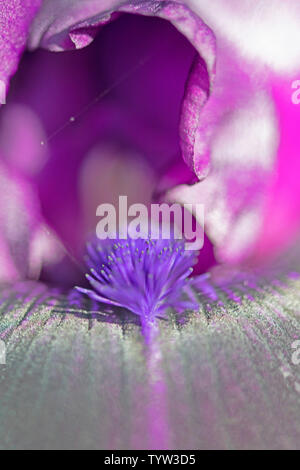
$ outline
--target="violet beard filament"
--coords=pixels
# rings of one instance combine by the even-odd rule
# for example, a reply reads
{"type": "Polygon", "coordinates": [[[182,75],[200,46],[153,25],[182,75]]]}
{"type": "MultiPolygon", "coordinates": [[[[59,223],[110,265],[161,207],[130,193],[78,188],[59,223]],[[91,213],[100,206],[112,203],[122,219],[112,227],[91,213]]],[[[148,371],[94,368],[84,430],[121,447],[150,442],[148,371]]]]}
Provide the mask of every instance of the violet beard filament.
{"type": "Polygon", "coordinates": [[[178,311],[196,308],[194,302],[185,295],[185,290],[197,259],[197,253],[193,251],[187,251],[183,240],[147,239],[130,239],[101,240],[95,239],[87,245],[86,263],[90,273],[85,275],[93,289],[75,287],[78,291],[101,303],[124,308],[141,317],[141,321],[152,321],[157,317],[166,318],[169,308],[178,311]]]}

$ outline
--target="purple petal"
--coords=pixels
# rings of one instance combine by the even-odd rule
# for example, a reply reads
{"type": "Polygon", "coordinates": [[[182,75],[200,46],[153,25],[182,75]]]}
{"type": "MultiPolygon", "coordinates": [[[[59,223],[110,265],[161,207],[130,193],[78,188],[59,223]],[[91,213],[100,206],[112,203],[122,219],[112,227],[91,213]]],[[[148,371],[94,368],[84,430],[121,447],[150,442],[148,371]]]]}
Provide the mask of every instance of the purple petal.
{"type": "Polygon", "coordinates": [[[40,6],[41,0],[2,0],[0,7],[0,84],[2,81],[2,90],[0,90],[0,104],[5,102],[3,90],[3,87],[7,88],[9,79],[16,71],[20,57],[26,45],[30,25],[40,6]]]}

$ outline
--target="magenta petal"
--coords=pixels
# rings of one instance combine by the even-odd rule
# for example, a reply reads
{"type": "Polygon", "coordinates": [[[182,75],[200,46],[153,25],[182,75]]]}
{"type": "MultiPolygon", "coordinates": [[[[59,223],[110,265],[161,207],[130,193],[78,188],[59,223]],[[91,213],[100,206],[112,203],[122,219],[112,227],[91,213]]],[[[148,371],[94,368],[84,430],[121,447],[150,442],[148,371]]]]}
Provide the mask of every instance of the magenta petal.
{"type": "Polygon", "coordinates": [[[180,140],[183,157],[188,166],[193,170],[199,179],[206,177],[209,170],[209,162],[208,135],[202,132],[201,119],[202,115],[201,111],[207,100],[209,95],[209,83],[207,74],[205,72],[205,64],[201,58],[197,57],[190,73],[183,102],[180,125],[180,140]]]}
{"type": "Polygon", "coordinates": [[[211,152],[211,170],[206,179],[191,186],[183,185],[169,191],[170,200],[185,203],[200,203],[205,205],[205,230],[215,246],[218,260],[224,262],[239,262],[252,256],[258,239],[261,234],[264,209],[268,195],[268,191],[273,177],[279,138],[279,129],[274,104],[266,86],[257,92],[257,82],[253,83],[249,77],[238,69],[237,62],[229,55],[221,58],[219,72],[216,78],[216,91],[211,97],[205,108],[204,120],[215,119],[215,128],[210,138],[211,152]],[[238,81],[239,86],[234,87],[226,78],[228,70],[232,70],[231,81],[238,81]]]}
{"type": "Polygon", "coordinates": [[[3,88],[7,88],[9,79],[16,71],[20,57],[26,45],[30,25],[40,5],[41,0],[2,0],[0,6],[0,83],[2,82],[0,93],[0,104],[6,101],[3,88]]]}
{"type": "Polygon", "coordinates": [[[280,124],[280,141],[278,149],[277,164],[277,171],[274,173],[265,208],[261,232],[256,249],[256,257],[272,257],[274,253],[278,253],[299,237],[300,223],[300,191],[299,178],[300,170],[299,147],[300,111],[300,107],[292,102],[291,97],[291,80],[274,77],[272,81],[272,89],[274,102],[275,102],[280,124]]]}

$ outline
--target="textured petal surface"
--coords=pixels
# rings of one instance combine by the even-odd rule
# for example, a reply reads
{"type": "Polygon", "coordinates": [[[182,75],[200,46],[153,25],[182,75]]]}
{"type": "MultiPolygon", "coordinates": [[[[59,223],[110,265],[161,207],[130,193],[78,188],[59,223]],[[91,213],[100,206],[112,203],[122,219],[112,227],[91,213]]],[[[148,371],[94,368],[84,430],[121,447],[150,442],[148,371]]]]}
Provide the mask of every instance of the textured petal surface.
{"type": "Polygon", "coordinates": [[[279,0],[271,0],[267,2],[263,0],[248,0],[244,1],[234,0],[215,0],[213,8],[210,0],[188,0],[187,2],[199,15],[214,32],[220,42],[224,40],[232,45],[233,49],[238,51],[239,56],[258,67],[264,65],[279,73],[295,73],[300,62],[300,32],[299,28],[300,14],[300,5],[298,0],[287,0],[283,2],[279,0]]]}
{"type": "Polygon", "coordinates": [[[152,449],[248,449],[299,449],[300,433],[299,421],[300,385],[300,370],[296,360],[295,342],[300,338],[300,316],[299,277],[294,268],[262,275],[240,276],[231,282],[217,281],[203,283],[198,293],[199,311],[187,316],[185,326],[161,321],[150,343],[145,344],[139,327],[128,317],[103,314],[96,308],[96,303],[87,303],[74,292],[61,296],[39,284],[18,284],[14,289],[2,288],[0,312],[0,337],[6,345],[6,365],[0,365],[0,447],[7,449],[152,449]]]}
{"type": "MultiPolygon", "coordinates": [[[[15,73],[21,55],[26,45],[27,40],[31,23],[41,3],[41,0],[2,0],[0,7],[0,79],[6,89],[11,75],[15,73]]],[[[0,91],[0,104],[4,102],[4,93],[0,91]]]]}

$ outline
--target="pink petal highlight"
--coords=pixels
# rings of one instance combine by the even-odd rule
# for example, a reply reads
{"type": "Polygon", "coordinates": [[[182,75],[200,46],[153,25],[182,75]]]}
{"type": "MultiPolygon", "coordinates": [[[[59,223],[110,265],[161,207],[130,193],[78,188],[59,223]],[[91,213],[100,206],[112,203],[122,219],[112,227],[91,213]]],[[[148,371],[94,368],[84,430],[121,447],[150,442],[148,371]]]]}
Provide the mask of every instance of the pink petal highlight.
{"type": "MultiPolygon", "coordinates": [[[[299,183],[300,165],[299,139],[300,119],[300,105],[293,103],[291,98],[293,90],[291,86],[293,80],[274,77],[272,79],[272,92],[274,101],[279,119],[280,129],[280,141],[278,150],[276,170],[274,173],[264,211],[263,223],[255,254],[255,258],[268,257],[272,257],[290,244],[299,235],[300,225],[300,187],[299,183]]],[[[298,73],[297,77],[300,77],[300,73],[298,73]]]]}

